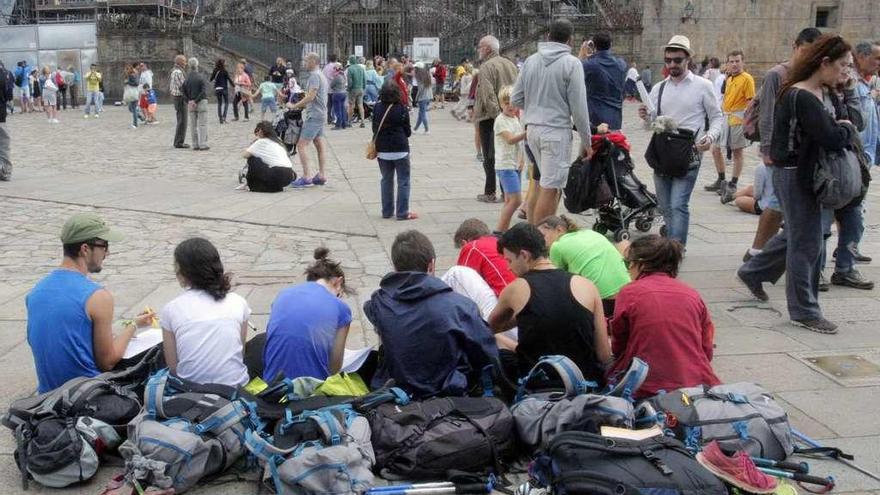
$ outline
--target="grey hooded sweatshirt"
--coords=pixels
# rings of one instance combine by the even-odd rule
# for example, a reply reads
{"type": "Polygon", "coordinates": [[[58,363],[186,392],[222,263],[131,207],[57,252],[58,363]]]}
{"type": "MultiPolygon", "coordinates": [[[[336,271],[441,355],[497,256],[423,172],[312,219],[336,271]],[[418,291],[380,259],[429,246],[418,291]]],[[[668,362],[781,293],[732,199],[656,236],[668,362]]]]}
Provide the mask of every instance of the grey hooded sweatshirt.
{"type": "Polygon", "coordinates": [[[554,42],[543,42],[538,44],[538,52],[530,56],[525,62],[514,87],[511,99],[512,105],[523,109],[523,124],[564,128],[571,128],[573,120],[583,143],[590,143],[590,125],[583,69],[581,61],[571,54],[571,47],[565,44],[554,42]]]}

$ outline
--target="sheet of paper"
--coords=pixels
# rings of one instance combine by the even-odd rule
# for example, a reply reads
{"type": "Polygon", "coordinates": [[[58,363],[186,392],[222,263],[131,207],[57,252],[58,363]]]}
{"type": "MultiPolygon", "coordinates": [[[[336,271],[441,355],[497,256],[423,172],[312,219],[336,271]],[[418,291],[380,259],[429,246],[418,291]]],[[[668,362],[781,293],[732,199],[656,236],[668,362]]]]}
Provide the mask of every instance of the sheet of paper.
{"type": "Polygon", "coordinates": [[[162,332],[161,328],[151,328],[139,333],[131,339],[123,357],[125,359],[132,357],[148,349],[161,342],[162,342],[162,332]]]}
{"type": "Polygon", "coordinates": [[[649,114],[654,114],[655,110],[650,100],[649,93],[646,88],[644,84],[641,80],[637,80],[636,84],[642,103],[647,107],[649,114]]]}
{"type": "Polygon", "coordinates": [[[663,430],[658,426],[656,425],[650,428],[639,430],[632,430],[606,426],[602,426],[600,430],[601,436],[634,440],[644,440],[651,437],[663,435],[663,430]]]}
{"type": "Polygon", "coordinates": [[[346,372],[356,372],[363,364],[369,354],[373,349],[369,347],[361,349],[345,349],[341,371],[346,372]]]}

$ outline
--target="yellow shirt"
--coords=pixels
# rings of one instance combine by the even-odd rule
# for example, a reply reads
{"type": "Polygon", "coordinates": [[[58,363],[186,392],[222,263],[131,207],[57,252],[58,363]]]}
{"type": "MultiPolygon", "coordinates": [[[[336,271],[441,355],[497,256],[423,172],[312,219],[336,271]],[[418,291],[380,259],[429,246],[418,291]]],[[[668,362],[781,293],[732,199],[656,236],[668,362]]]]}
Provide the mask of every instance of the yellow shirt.
{"type": "Polygon", "coordinates": [[[754,80],[752,76],[745,71],[735,76],[728,76],[726,80],[726,87],[722,104],[722,111],[728,115],[728,125],[741,125],[743,121],[741,117],[733,114],[736,112],[742,112],[747,108],[749,101],[755,97],[756,93],[754,80]]]}
{"type": "Polygon", "coordinates": [[[455,76],[455,81],[459,81],[466,71],[464,67],[465,66],[460,65],[456,67],[455,76]]]}
{"type": "Polygon", "coordinates": [[[88,92],[95,92],[99,91],[100,83],[102,76],[100,72],[95,71],[91,71],[86,74],[85,79],[88,92]]]}

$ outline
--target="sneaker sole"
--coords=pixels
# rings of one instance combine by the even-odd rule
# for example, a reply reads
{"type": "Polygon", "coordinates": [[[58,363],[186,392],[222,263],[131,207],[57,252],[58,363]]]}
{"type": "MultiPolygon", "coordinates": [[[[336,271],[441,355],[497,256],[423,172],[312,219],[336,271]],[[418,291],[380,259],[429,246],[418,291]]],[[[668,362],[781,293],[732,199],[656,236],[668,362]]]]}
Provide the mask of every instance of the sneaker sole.
{"type": "Polygon", "coordinates": [[[738,488],[754,494],[771,494],[775,492],[777,487],[775,486],[769,489],[766,488],[762,489],[757,487],[751,486],[744,482],[722,471],[707,461],[702,453],[697,453],[696,456],[697,461],[705,468],[721,479],[738,488]]]}
{"type": "Polygon", "coordinates": [[[809,330],[815,333],[830,335],[837,334],[839,329],[836,328],[832,330],[822,330],[815,327],[812,327],[800,322],[793,320],[790,321],[794,326],[809,330]]]}
{"type": "Polygon", "coordinates": [[[762,302],[769,302],[769,296],[764,291],[764,297],[761,297],[755,293],[755,292],[746,282],[746,281],[741,278],[738,273],[735,276],[737,281],[744,287],[748,290],[752,297],[762,302]]]}
{"type": "Polygon", "coordinates": [[[874,284],[866,285],[861,286],[844,282],[836,282],[832,281],[831,284],[832,285],[843,287],[851,288],[859,290],[874,290],[874,284]]]}

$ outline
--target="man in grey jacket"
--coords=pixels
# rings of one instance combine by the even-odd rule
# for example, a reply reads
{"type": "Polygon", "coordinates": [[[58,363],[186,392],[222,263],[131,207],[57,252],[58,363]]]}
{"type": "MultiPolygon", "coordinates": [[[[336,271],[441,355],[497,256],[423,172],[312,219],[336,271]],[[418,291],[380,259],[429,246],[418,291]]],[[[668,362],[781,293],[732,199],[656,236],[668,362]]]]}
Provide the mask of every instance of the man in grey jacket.
{"type": "Polygon", "coordinates": [[[535,157],[540,178],[537,190],[537,201],[533,210],[528,212],[528,220],[533,224],[537,224],[543,219],[556,213],[561,193],[567,182],[571,158],[572,136],[572,120],[579,134],[584,155],[589,158],[592,154],[591,133],[583,68],[580,60],[571,54],[570,42],[574,28],[568,19],[557,19],[551,24],[547,42],[538,43],[538,52],[526,59],[511,96],[511,104],[524,110],[522,118],[527,131],[527,142],[535,157]]]}
{"type": "Polygon", "coordinates": [[[189,72],[181,89],[189,110],[189,121],[192,139],[192,147],[194,151],[208,150],[207,141],[208,82],[207,77],[198,70],[199,62],[197,58],[193,57],[187,61],[189,72]]]}

